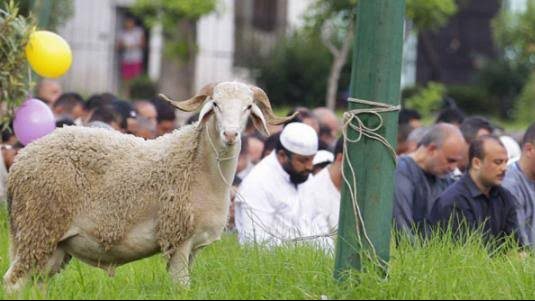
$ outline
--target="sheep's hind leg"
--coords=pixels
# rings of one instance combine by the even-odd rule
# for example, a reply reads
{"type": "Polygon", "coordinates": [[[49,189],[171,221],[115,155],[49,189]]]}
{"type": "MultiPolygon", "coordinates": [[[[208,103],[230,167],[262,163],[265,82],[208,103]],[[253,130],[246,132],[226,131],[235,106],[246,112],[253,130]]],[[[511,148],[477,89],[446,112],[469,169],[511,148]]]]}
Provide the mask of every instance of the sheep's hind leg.
{"type": "Polygon", "coordinates": [[[71,255],[67,254],[61,247],[58,247],[54,252],[50,258],[45,266],[44,273],[45,271],[44,275],[50,277],[61,271],[71,259],[71,255]]]}
{"type": "Polygon", "coordinates": [[[181,245],[171,257],[168,263],[168,270],[170,273],[173,280],[178,283],[185,287],[189,287],[190,283],[189,272],[189,263],[190,255],[192,247],[191,245],[191,241],[187,241],[181,245]]]}
{"type": "Polygon", "coordinates": [[[25,270],[18,258],[15,255],[10,267],[3,277],[5,290],[7,294],[13,294],[21,290],[25,286],[28,281],[29,277],[29,271],[25,270]]]}

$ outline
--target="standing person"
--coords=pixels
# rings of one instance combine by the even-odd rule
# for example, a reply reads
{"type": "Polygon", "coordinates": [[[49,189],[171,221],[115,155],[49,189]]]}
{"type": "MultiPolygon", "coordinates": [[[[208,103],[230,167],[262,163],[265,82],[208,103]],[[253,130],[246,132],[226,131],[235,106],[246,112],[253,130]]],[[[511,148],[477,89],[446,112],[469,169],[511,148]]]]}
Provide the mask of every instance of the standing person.
{"type": "Polygon", "coordinates": [[[510,235],[517,235],[519,228],[515,197],[506,189],[500,186],[504,178],[507,165],[507,152],[501,141],[495,136],[483,136],[473,140],[469,149],[469,163],[467,173],[458,181],[442,193],[436,201],[429,217],[430,226],[445,228],[451,226],[455,234],[465,226],[472,230],[482,230],[485,240],[501,240],[510,235]]]}
{"type": "Polygon", "coordinates": [[[129,82],[143,73],[143,52],[146,43],[144,31],[141,27],[137,26],[133,17],[129,16],[125,18],[123,30],[119,33],[118,47],[121,52],[120,59],[121,57],[121,75],[125,89],[127,95],[129,92],[129,82]]]}
{"type": "Polygon", "coordinates": [[[241,184],[239,192],[236,198],[235,209],[235,221],[240,243],[257,242],[278,245],[288,240],[304,236],[307,230],[301,228],[300,222],[302,211],[299,193],[304,183],[308,180],[313,168],[312,161],[318,149],[318,137],[316,131],[306,124],[296,122],[289,124],[283,129],[274,151],[255,166],[241,184]]]}
{"type": "Polygon", "coordinates": [[[503,186],[507,189],[515,196],[518,203],[517,211],[519,218],[519,224],[521,237],[525,245],[535,246],[535,122],[527,129],[522,141],[522,149],[520,159],[509,166],[503,181],[503,186]]]}

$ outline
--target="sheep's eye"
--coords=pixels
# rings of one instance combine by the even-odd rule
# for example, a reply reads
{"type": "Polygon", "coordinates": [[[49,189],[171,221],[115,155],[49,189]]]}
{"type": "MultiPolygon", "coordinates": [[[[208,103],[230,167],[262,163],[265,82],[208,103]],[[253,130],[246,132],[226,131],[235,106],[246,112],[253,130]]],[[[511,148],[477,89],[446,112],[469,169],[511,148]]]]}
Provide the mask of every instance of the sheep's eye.
{"type": "Polygon", "coordinates": [[[215,102],[213,102],[213,104],[214,108],[219,109],[220,111],[220,109],[219,105],[215,102]]]}
{"type": "Polygon", "coordinates": [[[247,110],[251,110],[252,109],[252,105],[248,105],[246,109],[247,110]]]}

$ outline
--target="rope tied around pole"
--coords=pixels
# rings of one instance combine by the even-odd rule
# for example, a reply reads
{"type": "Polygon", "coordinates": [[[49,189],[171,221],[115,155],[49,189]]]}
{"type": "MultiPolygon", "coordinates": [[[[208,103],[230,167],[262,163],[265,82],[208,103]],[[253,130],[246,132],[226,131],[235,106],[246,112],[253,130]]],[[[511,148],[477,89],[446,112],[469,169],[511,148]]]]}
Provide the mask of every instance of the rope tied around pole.
{"type": "Polygon", "coordinates": [[[369,106],[368,108],[355,109],[344,113],[344,124],[342,133],[343,137],[343,148],[344,160],[348,162],[347,166],[349,167],[353,181],[350,182],[345,173],[344,168],[342,168],[342,176],[348,190],[350,196],[353,209],[353,213],[355,217],[355,227],[358,243],[363,246],[362,238],[360,233],[362,233],[366,242],[371,247],[373,259],[367,251],[366,254],[372,261],[377,261],[383,266],[387,264],[377,255],[375,247],[372,242],[367,233],[359,204],[357,200],[357,182],[355,170],[353,166],[349,164],[350,160],[348,149],[348,143],[356,143],[360,141],[365,137],[378,141],[384,145],[389,151],[395,164],[397,161],[396,152],[390,143],[380,134],[376,132],[384,126],[384,120],[381,113],[395,112],[401,109],[401,105],[393,105],[372,101],[359,99],[349,97],[348,101],[354,103],[363,104],[369,106]],[[379,124],[374,127],[367,127],[359,116],[364,114],[373,115],[379,120],[379,124]],[[359,134],[354,140],[348,137],[348,131],[349,127],[359,134]]]}

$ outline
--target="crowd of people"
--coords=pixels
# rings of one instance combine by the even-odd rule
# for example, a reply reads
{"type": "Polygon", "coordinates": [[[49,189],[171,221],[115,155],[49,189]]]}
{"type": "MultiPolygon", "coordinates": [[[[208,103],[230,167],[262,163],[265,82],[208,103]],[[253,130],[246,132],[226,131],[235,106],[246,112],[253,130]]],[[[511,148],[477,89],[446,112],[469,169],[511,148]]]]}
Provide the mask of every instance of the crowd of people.
{"type": "MultiPolygon", "coordinates": [[[[507,136],[484,117],[476,116],[466,117],[456,106],[439,111],[436,121],[432,126],[424,127],[418,112],[404,109],[399,113],[397,151],[397,164],[395,175],[393,223],[399,232],[409,235],[426,235],[433,229],[447,227],[459,228],[463,225],[483,231],[484,237],[502,239],[511,235],[523,246],[534,244],[535,237],[535,124],[529,127],[521,138],[507,136]]],[[[312,241],[327,249],[333,249],[340,207],[340,192],[342,185],[343,140],[341,136],[341,121],[334,112],[326,108],[309,109],[298,107],[288,114],[296,113],[295,118],[283,126],[270,128],[271,136],[263,137],[252,124],[248,124],[241,138],[242,146],[234,179],[228,229],[236,232],[241,243],[258,242],[276,246],[290,241],[312,241]]],[[[56,127],[79,126],[97,127],[133,135],[146,139],[154,139],[181,127],[174,108],[158,98],[132,101],[122,100],[110,93],[92,95],[86,99],[76,93],[63,93],[59,82],[44,79],[36,88],[36,97],[49,105],[56,118],[56,127]]],[[[3,131],[0,166],[0,192],[4,200],[7,175],[17,153],[22,147],[10,131],[3,131]]],[[[195,123],[198,116],[194,115],[183,123],[195,123]]]]}

